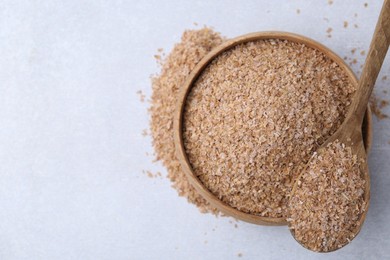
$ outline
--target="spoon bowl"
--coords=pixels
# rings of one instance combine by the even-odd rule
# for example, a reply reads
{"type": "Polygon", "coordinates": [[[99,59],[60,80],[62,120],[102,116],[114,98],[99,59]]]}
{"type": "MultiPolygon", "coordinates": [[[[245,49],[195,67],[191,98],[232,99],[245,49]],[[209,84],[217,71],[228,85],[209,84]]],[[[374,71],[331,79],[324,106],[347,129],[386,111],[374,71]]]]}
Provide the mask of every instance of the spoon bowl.
{"type": "MultiPolygon", "coordinates": [[[[347,147],[351,147],[354,155],[356,155],[359,161],[361,162],[359,166],[360,170],[360,176],[364,181],[364,190],[363,199],[364,203],[362,206],[360,215],[357,222],[352,231],[353,237],[354,238],[358,235],[366,218],[370,202],[370,179],[367,161],[367,156],[362,135],[362,131],[360,127],[350,127],[352,126],[356,126],[356,123],[347,121],[343,126],[338,129],[335,134],[330,137],[319,149],[315,152],[320,155],[328,146],[330,144],[334,142],[339,142],[343,144],[347,147]]],[[[292,189],[291,193],[290,198],[292,198],[299,188],[298,183],[305,171],[304,170],[296,180],[292,189]]],[[[290,222],[289,227],[291,233],[297,242],[299,243],[304,247],[310,250],[314,250],[311,248],[301,241],[296,238],[294,230],[290,222]]],[[[318,252],[331,252],[337,250],[346,245],[351,241],[349,239],[348,242],[339,246],[338,248],[333,248],[329,250],[318,252]]],[[[314,157],[309,161],[307,165],[311,165],[310,164],[314,157]]]]}

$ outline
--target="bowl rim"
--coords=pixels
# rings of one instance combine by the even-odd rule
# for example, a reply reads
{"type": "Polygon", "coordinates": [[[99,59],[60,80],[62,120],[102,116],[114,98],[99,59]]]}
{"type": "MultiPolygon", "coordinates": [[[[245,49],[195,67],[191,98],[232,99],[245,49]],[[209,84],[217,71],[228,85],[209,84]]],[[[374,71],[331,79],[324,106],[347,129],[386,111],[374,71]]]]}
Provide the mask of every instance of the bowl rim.
{"type": "MultiPolygon", "coordinates": [[[[191,166],[186,153],[182,136],[183,118],[184,109],[187,97],[194,83],[205,68],[209,65],[212,60],[222,53],[242,43],[268,39],[273,39],[286,40],[298,43],[302,43],[309,47],[317,50],[323,53],[339,65],[347,74],[353,84],[357,85],[357,77],[343,59],[327,47],[318,42],[307,37],[294,33],[279,31],[264,31],[247,34],[228,40],[212,50],[195,66],[180,89],[177,98],[177,102],[173,120],[173,134],[176,156],[180,163],[181,167],[189,182],[202,197],[214,207],[223,213],[227,215],[246,222],[261,225],[270,225],[274,226],[287,225],[286,218],[265,217],[243,212],[225,203],[219,199],[210,191],[203,184],[194,173],[191,166]]],[[[371,147],[372,129],[372,120],[369,106],[364,117],[367,123],[364,128],[366,134],[364,137],[367,152],[371,147]]]]}

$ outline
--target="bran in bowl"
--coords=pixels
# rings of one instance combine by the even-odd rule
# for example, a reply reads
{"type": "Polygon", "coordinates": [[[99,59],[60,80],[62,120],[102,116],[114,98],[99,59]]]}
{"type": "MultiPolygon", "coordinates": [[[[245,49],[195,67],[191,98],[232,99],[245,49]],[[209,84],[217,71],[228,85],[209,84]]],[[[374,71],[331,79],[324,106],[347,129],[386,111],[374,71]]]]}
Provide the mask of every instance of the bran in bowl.
{"type": "MultiPolygon", "coordinates": [[[[303,161],[340,125],[353,94],[356,80],[351,73],[349,75],[352,85],[339,66],[320,52],[300,44],[281,40],[269,40],[267,44],[274,47],[255,50],[250,50],[252,57],[252,63],[244,64],[234,63],[233,71],[242,77],[246,74],[253,75],[259,65],[264,71],[264,65],[271,66],[273,54],[285,48],[285,54],[292,54],[286,70],[297,74],[296,79],[288,81],[288,77],[277,77],[277,72],[284,67],[272,67],[264,72],[263,79],[258,79],[237,97],[243,101],[241,110],[231,113],[239,117],[234,120],[224,121],[225,117],[215,118],[216,114],[211,113],[217,129],[221,130],[236,131],[235,121],[242,124],[243,118],[247,119],[248,126],[243,128],[245,135],[232,142],[227,139],[215,147],[233,145],[228,150],[234,151],[242,140],[253,153],[249,154],[249,169],[268,169],[273,176],[268,176],[262,172],[253,171],[240,176],[238,172],[223,171],[225,176],[213,177],[213,172],[204,170],[204,174],[195,168],[192,175],[202,176],[202,186],[211,187],[220,177],[224,186],[232,186],[230,193],[218,190],[218,186],[214,186],[215,199],[225,202],[236,200],[236,204],[226,204],[227,207],[242,213],[238,214],[223,210],[224,213],[246,221],[258,224],[286,224],[286,192],[292,185],[292,178],[299,173],[302,162],[294,165],[300,158],[301,153],[303,161]],[[269,155],[261,165],[256,149],[268,146],[269,155]],[[306,150],[299,146],[295,150],[294,143],[288,144],[291,139],[304,140],[309,146],[306,150]],[[280,197],[274,199],[261,201],[258,206],[250,205],[257,203],[261,197],[268,198],[267,190],[280,197]],[[265,206],[275,204],[278,200],[280,204],[272,212],[262,210],[265,206]],[[273,127],[275,137],[262,133],[265,127],[268,132],[273,127]],[[263,90],[259,104],[255,104],[253,98],[261,94],[263,90]],[[270,109],[266,114],[259,113],[265,105],[270,109]],[[291,154],[295,160],[283,166],[278,163],[288,162],[291,154]],[[290,87],[273,83],[284,80],[285,84],[293,84],[290,87]],[[261,80],[269,80],[270,85],[265,87],[261,80]],[[279,42],[287,45],[277,51],[279,42]],[[277,172],[272,167],[277,165],[283,172],[277,172]],[[250,112],[246,117],[240,118],[240,113],[250,112]],[[284,216],[280,218],[267,218],[261,216],[284,216]],[[265,177],[260,182],[256,179],[259,175],[265,177]],[[237,204],[240,200],[245,201],[243,207],[237,204]],[[337,69],[333,75],[328,71],[333,68],[337,69]],[[303,110],[296,115],[290,112],[299,110],[303,110]],[[298,122],[301,126],[293,125],[293,132],[290,125],[298,122]],[[236,189],[243,186],[248,186],[242,191],[236,189]],[[284,149],[280,146],[281,142],[287,144],[284,149]],[[261,64],[258,60],[264,54],[261,64]],[[259,121],[259,127],[252,125],[259,121]],[[302,63],[305,55],[309,58],[302,63]],[[282,127],[281,120],[287,121],[282,127]],[[283,105],[279,102],[289,100],[283,105]],[[298,169],[295,174],[291,169],[298,169]],[[273,144],[275,138],[279,143],[273,144]],[[302,101],[309,107],[303,106],[302,101]],[[240,187],[237,182],[242,182],[240,187]],[[276,100],[279,104],[273,104],[276,100]],[[323,80],[318,82],[319,77],[323,80]]],[[[201,212],[219,215],[222,208],[215,209],[209,196],[203,197],[197,187],[192,185],[193,178],[188,176],[189,172],[184,170],[181,159],[182,155],[192,156],[192,167],[205,161],[210,156],[214,161],[216,154],[211,151],[213,144],[206,140],[208,132],[196,130],[201,126],[194,118],[203,109],[189,99],[184,101],[190,109],[199,110],[195,113],[187,113],[187,127],[193,128],[194,132],[180,128],[180,136],[187,135],[186,152],[182,151],[180,155],[176,154],[174,136],[178,132],[173,123],[178,100],[182,101],[180,91],[184,90],[191,73],[206,55],[221,48],[229,42],[223,37],[208,27],[198,30],[186,30],[179,43],[174,46],[167,56],[161,55],[162,50],[155,56],[162,70],[152,77],[152,95],[150,101],[150,128],[156,160],[162,162],[166,169],[173,188],[177,190],[178,194],[197,206],[201,212]],[[207,156],[198,148],[190,151],[191,146],[206,146],[207,156]],[[201,152],[201,161],[197,162],[196,152],[201,152]]],[[[371,134],[371,117],[368,111],[362,128],[366,149],[370,148],[371,134]]],[[[199,90],[195,96],[209,95],[208,99],[213,98],[213,107],[206,111],[208,113],[221,105],[219,98],[199,90]]],[[[259,47],[259,42],[253,42],[238,46],[248,55],[248,50],[259,47]]],[[[238,160],[227,163],[233,170],[243,163],[238,160]]],[[[231,154],[223,152],[218,155],[227,160],[231,154]]],[[[234,103],[229,96],[223,98],[234,108],[234,103]]],[[[236,92],[238,87],[234,87],[225,94],[236,92]]],[[[227,73],[226,81],[230,81],[234,78],[227,73]]],[[[230,72],[222,63],[220,69],[230,72]]],[[[249,151],[244,151],[241,160],[245,162],[245,153],[249,151]]],[[[220,63],[224,60],[220,58],[213,62],[220,63]]],[[[222,92],[211,85],[213,91],[222,92]]],[[[221,57],[230,53],[225,50],[221,57]]],[[[235,154],[240,158],[240,149],[235,154]]],[[[350,73],[347,68],[344,73],[350,73]]],[[[217,176],[222,173],[217,171],[217,176]]],[[[274,57],[280,57],[280,53],[274,57]]]]}
{"type": "Polygon", "coordinates": [[[183,114],[183,141],[187,157],[194,173],[207,189],[223,202],[239,211],[264,217],[283,218],[288,217],[288,197],[295,179],[300,173],[314,151],[329,137],[335,132],[343,121],[355,89],[354,85],[344,70],[338,64],[323,53],[304,44],[286,40],[270,39],[243,43],[238,45],[219,54],[204,70],[193,85],[188,94],[183,114]]]}

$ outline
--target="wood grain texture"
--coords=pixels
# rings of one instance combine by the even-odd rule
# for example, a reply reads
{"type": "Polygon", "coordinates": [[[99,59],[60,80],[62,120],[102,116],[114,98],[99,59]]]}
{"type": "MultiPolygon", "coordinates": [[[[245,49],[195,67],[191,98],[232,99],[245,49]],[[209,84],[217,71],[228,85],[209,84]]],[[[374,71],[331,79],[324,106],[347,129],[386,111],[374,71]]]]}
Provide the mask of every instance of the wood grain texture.
{"type": "Polygon", "coordinates": [[[350,117],[357,117],[357,119],[361,121],[363,118],[365,107],[368,102],[375,84],[376,80],[381,68],[387,52],[389,46],[390,40],[390,0],[385,0],[374,33],[363,69],[361,76],[359,80],[358,92],[356,94],[355,99],[350,108],[350,117]]]}
{"type": "MultiPolygon", "coordinates": [[[[180,162],[183,171],[186,175],[190,183],[203,198],[208,201],[211,205],[219,210],[223,213],[243,221],[261,225],[287,225],[286,218],[277,218],[263,217],[242,212],[224,203],[208,190],[193,172],[185,151],[182,135],[183,119],[183,113],[187,96],[198,77],[211,61],[226,50],[230,49],[239,44],[247,42],[265,39],[282,39],[304,44],[320,51],[333,60],[343,69],[351,80],[352,84],[357,85],[357,80],[355,75],[345,62],[339,56],[323,45],[311,39],[300,35],[284,32],[268,31],[270,32],[261,32],[244,35],[227,41],[213,50],[201,60],[191,73],[178,94],[178,100],[174,117],[174,139],[177,158],[180,162]]],[[[366,146],[368,150],[371,145],[371,117],[368,111],[366,119],[366,123],[363,129],[366,135],[366,146]]]]}

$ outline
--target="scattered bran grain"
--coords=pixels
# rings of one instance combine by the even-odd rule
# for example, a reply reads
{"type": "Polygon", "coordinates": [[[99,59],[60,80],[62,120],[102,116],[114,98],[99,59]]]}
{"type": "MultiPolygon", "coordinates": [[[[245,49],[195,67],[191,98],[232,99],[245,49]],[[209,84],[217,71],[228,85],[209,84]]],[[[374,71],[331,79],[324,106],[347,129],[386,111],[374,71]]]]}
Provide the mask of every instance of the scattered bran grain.
{"type": "Polygon", "coordinates": [[[145,100],[145,96],[146,98],[145,94],[142,94],[144,93],[140,90],[136,92],[139,97],[141,102],[144,102],[145,100]]]}
{"type": "Polygon", "coordinates": [[[380,110],[381,109],[389,105],[389,101],[387,100],[381,100],[379,106],[380,110]]]}
{"type": "Polygon", "coordinates": [[[143,129],[142,134],[143,137],[149,136],[148,135],[147,129],[143,129]]]}
{"type": "Polygon", "coordinates": [[[326,32],[327,32],[327,37],[330,38],[332,37],[331,32],[334,30],[330,27],[329,27],[326,32]]]}
{"type": "Polygon", "coordinates": [[[154,174],[150,171],[146,171],[144,170],[143,172],[146,176],[147,174],[147,177],[151,178],[155,178],[162,177],[162,174],[159,172],[158,172],[154,174]]]}
{"type": "Polygon", "coordinates": [[[365,181],[361,173],[359,166],[361,161],[352,153],[352,149],[337,141],[330,144],[323,150],[319,153],[314,153],[306,169],[298,180],[296,190],[290,200],[290,216],[287,220],[289,221],[290,227],[297,241],[307,248],[314,251],[325,252],[336,250],[349,243],[354,237],[356,228],[359,224],[361,214],[365,211],[365,206],[364,196],[365,188],[365,181]]]}
{"type": "Polygon", "coordinates": [[[370,98],[370,102],[369,103],[372,113],[380,120],[390,117],[385,113],[383,111],[383,109],[389,105],[389,101],[387,100],[381,99],[374,93],[373,93],[370,98]]]}
{"type": "Polygon", "coordinates": [[[183,138],[186,151],[194,172],[207,188],[225,203],[243,212],[268,217],[287,217],[287,196],[291,190],[292,184],[311,155],[339,126],[343,120],[355,88],[346,74],[337,64],[322,53],[302,44],[281,40],[263,40],[239,45],[221,54],[208,65],[190,90],[184,112],[183,123],[183,138]]]}

